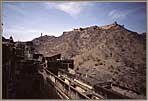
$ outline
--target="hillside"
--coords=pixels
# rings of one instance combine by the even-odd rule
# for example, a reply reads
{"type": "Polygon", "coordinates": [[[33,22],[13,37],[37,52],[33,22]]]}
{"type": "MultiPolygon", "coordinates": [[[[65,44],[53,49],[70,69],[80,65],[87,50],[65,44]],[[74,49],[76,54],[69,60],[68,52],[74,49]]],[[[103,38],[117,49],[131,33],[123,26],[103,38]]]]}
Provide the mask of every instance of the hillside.
{"type": "Polygon", "coordinates": [[[95,81],[88,78],[86,79],[93,85],[100,82],[104,82],[111,81],[119,85],[133,90],[141,94],[145,95],[146,89],[146,33],[140,34],[133,32],[118,24],[114,23],[109,25],[103,26],[97,27],[99,26],[93,26],[85,28],[74,29],[73,31],[65,32],[60,37],[48,36],[43,36],[32,40],[35,46],[36,51],[42,54],[44,54],[44,56],[51,56],[60,53],[62,54],[63,58],[73,58],[75,61],[75,70],[83,74],[86,74],[97,79],[96,81],[95,81]]]}

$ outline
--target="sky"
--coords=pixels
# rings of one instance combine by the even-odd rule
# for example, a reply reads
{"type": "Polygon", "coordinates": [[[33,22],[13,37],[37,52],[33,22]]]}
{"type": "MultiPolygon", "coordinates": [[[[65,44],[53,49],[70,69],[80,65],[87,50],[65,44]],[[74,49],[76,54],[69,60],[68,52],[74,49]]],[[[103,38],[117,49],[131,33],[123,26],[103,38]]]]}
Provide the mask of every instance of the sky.
{"type": "Polygon", "coordinates": [[[29,41],[37,37],[40,37],[42,32],[44,36],[45,35],[55,36],[57,37],[62,35],[64,31],[70,31],[74,29],[75,28],[94,26],[94,25],[101,26],[111,24],[115,22],[116,20],[120,25],[124,24],[125,28],[126,28],[132,31],[140,33],[146,32],[146,3],[142,2],[90,2],[92,1],[86,2],[76,2],[72,1],[54,2],[49,1],[51,2],[3,2],[2,5],[2,10],[3,36],[7,38],[11,36],[13,36],[14,41],[29,41]]]}

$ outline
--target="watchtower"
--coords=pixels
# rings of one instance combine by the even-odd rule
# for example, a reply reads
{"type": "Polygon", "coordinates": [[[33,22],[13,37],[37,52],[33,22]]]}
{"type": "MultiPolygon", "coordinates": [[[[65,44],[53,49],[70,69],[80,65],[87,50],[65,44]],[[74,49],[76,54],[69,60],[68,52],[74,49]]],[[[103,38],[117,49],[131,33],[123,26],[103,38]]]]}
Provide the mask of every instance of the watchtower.
{"type": "Polygon", "coordinates": [[[114,23],[116,26],[118,24],[116,20],[114,23]]]}

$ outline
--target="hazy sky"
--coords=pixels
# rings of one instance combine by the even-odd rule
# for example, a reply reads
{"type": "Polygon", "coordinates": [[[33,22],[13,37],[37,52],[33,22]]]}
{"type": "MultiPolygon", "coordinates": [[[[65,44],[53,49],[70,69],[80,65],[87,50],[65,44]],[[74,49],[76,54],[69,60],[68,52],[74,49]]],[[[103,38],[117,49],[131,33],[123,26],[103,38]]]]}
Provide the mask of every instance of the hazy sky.
{"type": "Polygon", "coordinates": [[[8,2],[3,2],[2,6],[3,28],[3,36],[7,38],[9,38],[11,34],[15,40],[18,41],[24,41],[31,40],[36,37],[39,37],[43,32],[43,35],[51,35],[58,36],[62,35],[63,30],[64,31],[69,31],[75,28],[84,27],[86,27],[96,25],[100,26],[113,23],[115,21],[116,21],[120,24],[124,24],[127,29],[141,33],[146,31],[146,3],[139,2],[135,3],[123,2],[124,3],[114,2],[68,2],[64,1],[66,2],[8,2]]]}

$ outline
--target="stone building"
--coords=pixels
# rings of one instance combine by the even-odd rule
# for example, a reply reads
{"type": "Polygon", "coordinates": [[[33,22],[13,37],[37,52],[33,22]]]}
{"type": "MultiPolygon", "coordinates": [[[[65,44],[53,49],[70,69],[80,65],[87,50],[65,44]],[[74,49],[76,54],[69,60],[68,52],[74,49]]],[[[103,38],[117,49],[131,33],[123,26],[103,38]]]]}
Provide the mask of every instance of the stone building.
{"type": "Polygon", "coordinates": [[[44,81],[43,77],[39,72],[39,71],[42,67],[42,61],[41,57],[39,57],[33,58],[33,54],[34,50],[33,46],[31,42],[13,42],[13,38],[12,37],[9,39],[4,39],[3,37],[2,50],[2,56],[3,60],[2,65],[2,89],[3,87],[2,94],[2,98],[5,99],[29,99],[44,98],[48,98],[48,93],[47,95],[44,91],[44,81]]]}

